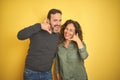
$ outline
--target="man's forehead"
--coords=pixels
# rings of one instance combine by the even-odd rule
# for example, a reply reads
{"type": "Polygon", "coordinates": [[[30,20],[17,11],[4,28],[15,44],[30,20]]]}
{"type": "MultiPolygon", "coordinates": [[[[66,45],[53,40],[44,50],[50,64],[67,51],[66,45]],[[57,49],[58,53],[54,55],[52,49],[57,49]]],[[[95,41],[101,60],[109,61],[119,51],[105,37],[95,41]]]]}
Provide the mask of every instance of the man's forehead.
{"type": "Polygon", "coordinates": [[[57,14],[51,14],[51,19],[61,19],[62,18],[60,13],[55,13],[57,14]]]}

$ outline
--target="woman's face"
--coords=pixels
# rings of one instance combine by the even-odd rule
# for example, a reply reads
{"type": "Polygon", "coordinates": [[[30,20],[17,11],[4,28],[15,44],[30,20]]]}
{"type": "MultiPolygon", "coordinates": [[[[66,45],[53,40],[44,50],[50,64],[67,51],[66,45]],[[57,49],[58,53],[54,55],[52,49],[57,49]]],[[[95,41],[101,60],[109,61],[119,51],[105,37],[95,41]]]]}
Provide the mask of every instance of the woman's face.
{"type": "Polygon", "coordinates": [[[64,30],[64,36],[66,40],[68,40],[72,39],[75,34],[75,28],[73,24],[71,23],[69,24],[68,24],[64,30]]]}

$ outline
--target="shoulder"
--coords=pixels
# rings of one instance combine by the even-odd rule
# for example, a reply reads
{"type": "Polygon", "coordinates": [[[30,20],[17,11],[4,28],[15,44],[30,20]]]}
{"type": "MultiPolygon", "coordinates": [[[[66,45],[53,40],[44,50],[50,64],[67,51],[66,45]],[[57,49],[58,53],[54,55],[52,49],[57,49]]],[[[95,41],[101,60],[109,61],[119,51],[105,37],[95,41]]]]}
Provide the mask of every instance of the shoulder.
{"type": "Polygon", "coordinates": [[[41,24],[40,23],[36,23],[32,26],[36,26],[41,27],[41,24]]]}
{"type": "Polygon", "coordinates": [[[64,47],[64,43],[63,42],[59,44],[58,47],[59,48],[63,48],[64,47]]]}

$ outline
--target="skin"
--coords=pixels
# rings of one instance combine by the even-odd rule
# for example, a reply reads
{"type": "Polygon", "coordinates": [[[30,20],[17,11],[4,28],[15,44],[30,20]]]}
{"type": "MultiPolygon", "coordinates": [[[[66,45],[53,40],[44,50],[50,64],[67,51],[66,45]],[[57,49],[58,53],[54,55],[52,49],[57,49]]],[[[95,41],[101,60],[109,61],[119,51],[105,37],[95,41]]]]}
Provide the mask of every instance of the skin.
{"type": "Polygon", "coordinates": [[[82,43],[83,42],[79,39],[78,34],[75,33],[75,28],[73,24],[71,23],[72,24],[68,24],[64,31],[65,43],[65,47],[67,48],[69,44],[72,40],[76,42],[77,42],[78,46],[78,48],[82,48],[83,47],[82,43]]]}
{"type": "Polygon", "coordinates": [[[60,29],[62,18],[61,20],[62,17],[60,13],[55,13],[57,14],[51,14],[51,19],[45,19],[43,23],[40,25],[42,25],[42,29],[47,31],[51,34],[53,32],[57,33],[58,31],[59,33],[59,27],[60,29]]]}
{"type": "MultiPolygon", "coordinates": [[[[75,33],[75,28],[73,24],[71,23],[72,24],[68,24],[64,31],[64,35],[65,39],[64,45],[67,49],[69,45],[69,44],[72,40],[76,42],[78,45],[79,50],[80,49],[83,48],[82,41],[79,39],[78,34],[75,33]]],[[[60,80],[60,75],[61,74],[57,73],[57,79],[60,80]]]]}
{"type": "Polygon", "coordinates": [[[71,23],[72,24],[68,24],[64,31],[65,43],[65,47],[67,48],[71,40],[75,34],[75,28],[73,24],[71,23]]]}
{"type": "MultiPolygon", "coordinates": [[[[57,14],[51,14],[51,19],[45,19],[43,23],[41,23],[41,27],[42,29],[47,31],[48,33],[52,34],[52,32],[56,32],[55,33],[59,32],[59,29],[61,25],[62,17],[60,13],[55,13],[57,14]]],[[[59,80],[59,79],[58,78],[58,80],[59,80]]]]}

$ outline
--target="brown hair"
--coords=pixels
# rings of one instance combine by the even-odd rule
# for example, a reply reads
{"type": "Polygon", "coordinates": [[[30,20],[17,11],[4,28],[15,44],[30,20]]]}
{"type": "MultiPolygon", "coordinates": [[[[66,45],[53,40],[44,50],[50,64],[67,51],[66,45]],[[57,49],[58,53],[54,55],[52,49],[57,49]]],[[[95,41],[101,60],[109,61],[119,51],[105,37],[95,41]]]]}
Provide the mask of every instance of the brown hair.
{"type": "Polygon", "coordinates": [[[62,16],[62,12],[60,10],[56,9],[53,9],[49,10],[47,17],[50,21],[51,17],[51,13],[52,14],[60,13],[62,16]]]}
{"type": "Polygon", "coordinates": [[[65,41],[64,35],[64,31],[67,26],[67,25],[72,23],[74,25],[75,29],[75,30],[76,35],[78,33],[79,38],[82,42],[83,41],[83,37],[82,30],[80,24],[76,21],[70,19],[66,21],[62,26],[60,32],[60,39],[59,43],[63,42],[64,41],[65,41]]]}

